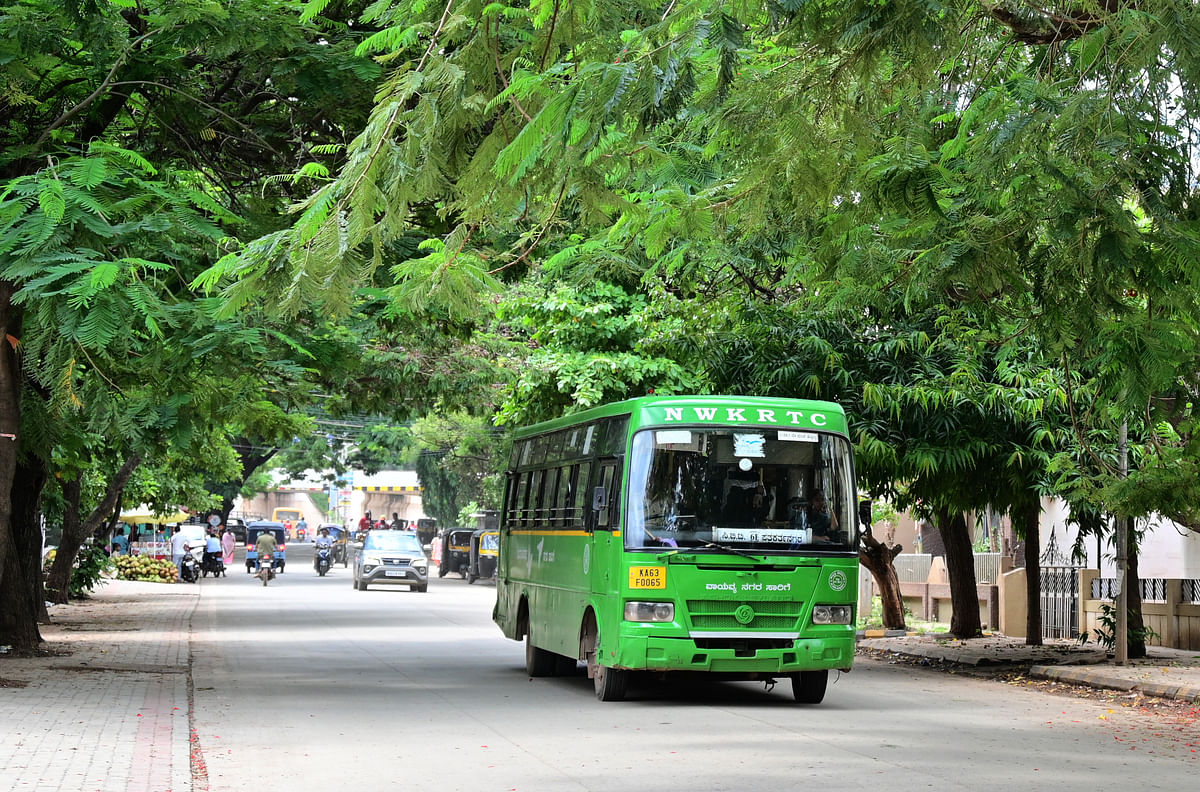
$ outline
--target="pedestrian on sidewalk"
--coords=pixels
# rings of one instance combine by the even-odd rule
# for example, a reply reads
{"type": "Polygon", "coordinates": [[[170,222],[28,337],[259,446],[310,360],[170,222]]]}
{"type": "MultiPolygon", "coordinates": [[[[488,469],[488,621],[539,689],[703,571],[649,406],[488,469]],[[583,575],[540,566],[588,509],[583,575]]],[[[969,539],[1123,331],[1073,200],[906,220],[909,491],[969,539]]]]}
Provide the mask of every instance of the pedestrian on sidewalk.
{"type": "Polygon", "coordinates": [[[223,554],[223,562],[225,566],[232,566],[234,559],[234,553],[236,541],[232,531],[227,529],[222,524],[221,529],[221,546],[223,554]]]}
{"type": "Polygon", "coordinates": [[[191,550],[186,536],[183,531],[181,526],[176,526],[175,531],[170,540],[171,548],[172,560],[182,576],[182,564],[184,556],[191,550]]]}

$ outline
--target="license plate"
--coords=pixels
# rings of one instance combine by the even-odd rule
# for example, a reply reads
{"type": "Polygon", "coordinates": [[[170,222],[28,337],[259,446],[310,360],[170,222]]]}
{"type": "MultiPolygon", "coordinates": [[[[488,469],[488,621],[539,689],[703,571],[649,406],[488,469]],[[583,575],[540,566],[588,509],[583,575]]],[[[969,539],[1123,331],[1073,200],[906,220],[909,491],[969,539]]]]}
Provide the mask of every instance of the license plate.
{"type": "Polygon", "coordinates": [[[634,589],[666,589],[666,567],[650,566],[636,566],[629,569],[629,588],[634,589]]]}
{"type": "Polygon", "coordinates": [[[386,571],[385,574],[386,577],[405,577],[406,573],[402,571],[386,571]]]}

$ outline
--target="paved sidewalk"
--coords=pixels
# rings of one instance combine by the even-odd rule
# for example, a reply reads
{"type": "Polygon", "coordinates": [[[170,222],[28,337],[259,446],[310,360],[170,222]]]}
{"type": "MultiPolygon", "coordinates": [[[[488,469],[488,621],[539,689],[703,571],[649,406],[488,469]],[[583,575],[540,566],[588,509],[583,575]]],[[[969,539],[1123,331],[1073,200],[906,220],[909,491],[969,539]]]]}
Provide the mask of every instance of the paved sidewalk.
{"type": "Polygon", "coordinates": [[[110,581],[87,601],[51,608],[52,624],[41,627],[45,647],[54,654],[33,658],[14,658],[0,653],[0,789],[24,792],[182,792],[193,789],[189,737],[189,622],[199,596],[199,586],[110,581]]]}
{"type": "Polygon", "coordinates": [[[904,635],[888,637],[864,637],[859,640],[859,647],[910,657],[974,667],[1026,667],[1031,677],[1112,690],[1138,692],[1147,696],[1200,702],[1200,651],[1187,651],[1148,646],[1148,658],[1130,661],[1128,665],[1118,666],[1097,644],[1082,645],[1072,641],[1049,641],[1042,647],[1025,646],[1023,638],[992,635],[968,641],[960,641],[944,635],[904,635]]]}

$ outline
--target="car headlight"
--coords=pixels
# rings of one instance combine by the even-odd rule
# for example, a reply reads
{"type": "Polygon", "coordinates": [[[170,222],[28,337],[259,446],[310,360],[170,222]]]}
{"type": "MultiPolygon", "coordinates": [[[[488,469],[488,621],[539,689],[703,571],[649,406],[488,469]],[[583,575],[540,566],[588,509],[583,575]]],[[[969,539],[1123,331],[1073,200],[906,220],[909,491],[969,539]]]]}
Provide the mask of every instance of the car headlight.
{"type": "Polygon", "coordinates": [[[823,625],[847,625],[852,623],[853,609],[851,605],[815,605],[812,620],[814,624],[823,625]]]}
{"type": "Polygon", "coordinates": [[[674,621],[674,603],[630,601],[625,604],[624,617],[626,621],[637,622],[669,622],[674,621]]]}
{"type": "Polygon", "coordinates": [[[423,573],[424,573],[427,567],[427,563],[425,559],[420,559],[413,562],[412,565],[415,569],[423,573]]]}
{"type": "Polygon", "coordinates": [[[379,554],[371,553],[367,553],[363,555],[363,565],[374,566],[382,563],[382,558],[379,554]]]}

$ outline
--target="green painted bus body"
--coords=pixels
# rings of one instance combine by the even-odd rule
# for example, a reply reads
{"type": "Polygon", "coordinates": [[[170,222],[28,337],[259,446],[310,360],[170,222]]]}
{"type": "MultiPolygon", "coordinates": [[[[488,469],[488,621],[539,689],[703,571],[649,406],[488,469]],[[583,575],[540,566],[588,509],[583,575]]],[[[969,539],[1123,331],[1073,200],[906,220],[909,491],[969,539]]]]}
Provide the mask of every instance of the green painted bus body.
{"type": "Polygon", "coordinates": [[[745,431],[776,430],[840,437],[848,444],[844,411],[833,403],[749,397],[647,397],[616,403],[516,431],[502,520],[494,620],[509,639],[522,640],[565,658],[584,660],[585,638],[592,618],[600,636],[594,659],[602,666],[629,670],[717,672],[749,679],[824,669],[850,669],[854,653],[854,623],[813,624],[815,605],[857,606],[858,556],[850,539],[837,549],[813,549],[809,552],[726,552],[715,547],[627,549],[623,537],[627,526],[633,438],[638,431],[712,427],[745,431]],[[625,604],[632,601],[673,603],[675,616],[668,622],[626,621],[625,604]],[[595,510],[596,487],[607,484],[608,503],[595,510]],[[530,495],[535,484],[545,496],[537,505],[530,495]]]}

